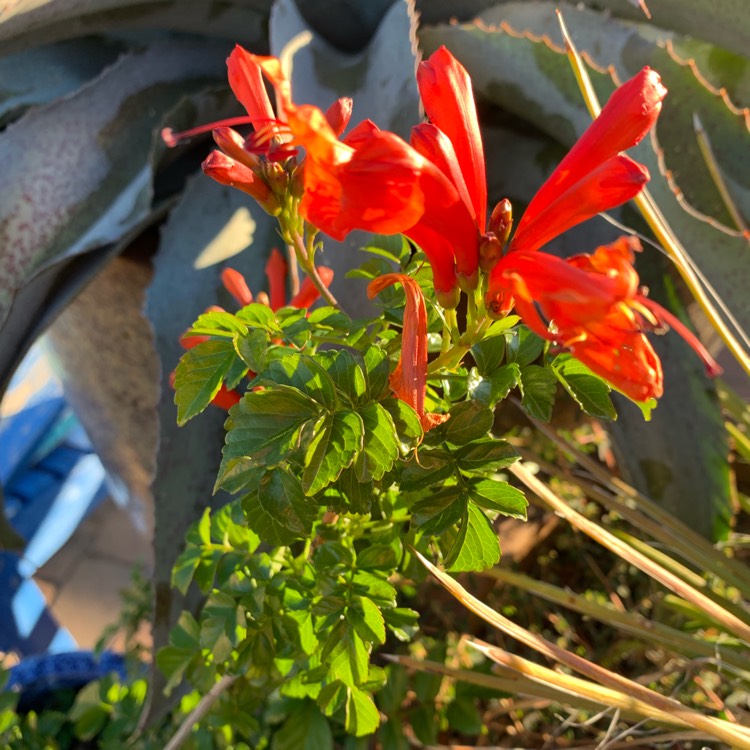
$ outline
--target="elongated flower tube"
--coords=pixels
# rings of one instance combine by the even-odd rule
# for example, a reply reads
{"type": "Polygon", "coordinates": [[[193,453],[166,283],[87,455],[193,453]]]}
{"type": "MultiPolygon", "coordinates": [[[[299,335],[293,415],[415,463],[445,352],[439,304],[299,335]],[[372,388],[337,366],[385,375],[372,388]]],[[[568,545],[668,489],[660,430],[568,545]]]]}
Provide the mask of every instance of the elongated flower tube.
{"type": "Polygon", "coordinates": [[[615,90],[597,118],[591,124],[533,198],[515,232],[509,250],[514,251],[538,249],[566,230],[602,212],[623,204],[639,193],[650,177],[647,168],[620,152],[638,144],[655,123],[661,110],[662,102],[667,92],[656,72],[645,66],[639,73],[615,90]]]}
{"type": "Polygon", "coordinates": [[[411,144],[441,169],[457,190],[461,201],[448,222],[439,208],[428,203],[424,215],[413,229],[405,232],[422,246],[427,254],[432,243],[436,248],[447,245],[453,249],[460,283],[467,290],[476,287],[481,237],[486,231],[487,195],[484,153],[470,78],[466,70],[445,47],[441,47],[426,61],[420,63],[417,73],[418,87],[430,124],[417,126],[412,132],[411,144]]]}
{"type": "Polygon", "coordinates": [[[594,253],[563,259],[548,254],[525,250],[509,253],[501,259],[493,271],[493,279],[515,298],[515,307],[525,324],[540,336],[568,349],[574,356],[634,401],[644,401],[662,396],[663,391],[662,365],[643,331],[662,329],[672,324],[703,360],[710,375],[717,375],[721,370],[694,336],[668,312],[646,297],[639,287],[639,278],[633,266],[634,252],[642,249],[636,237],[624,237],[611,244],[597,248],[594,253]]]}
{"type": "MultiPolygon", "coordinates": [[[[599,115],[583,134],[533,198],[516,230],[509,247],[509,253],[537,250],[568,229],[602,212],[627,202],[641,191],[650,178],[647,168],[620,152],[640,142],[656,121],[667,92],[656,72],[645,66],[639,73],[615,90],[599,115]]],[[[497,314],[504,314],[513,306],[507,291],[499,280],[499,273],[490,275],[485,303],[489,310],[497,314]]]]}
{"type": "Polygon", "coordinates": [[[383,275],[370,282],[367,289],[368,297],[372,299],[384,289],[396,283],[402,284],[406,294],[400,359],[389,380],[391,389],[397,397],[413,408],[419,416],[422,427],[425,432],[447,420],[450,416],[425,412],[425,396],[427,373],[427,317],[425,303],[422,291],[417,281],[404,274],[393,273],[383,275]]]}

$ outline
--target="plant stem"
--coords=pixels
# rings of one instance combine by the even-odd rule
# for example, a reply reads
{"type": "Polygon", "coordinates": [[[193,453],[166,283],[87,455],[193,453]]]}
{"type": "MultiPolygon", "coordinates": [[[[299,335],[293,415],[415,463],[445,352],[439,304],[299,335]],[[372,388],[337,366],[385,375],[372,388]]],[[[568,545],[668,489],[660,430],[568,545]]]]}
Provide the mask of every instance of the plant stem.
{"type": "Polygon", "coordinates": [[[321,280],[313,261],[312,254],[305,245],[302,237],[299,232],[292,232],[291,237],[297,260],[300,266],[311,280],[323,299],[330,305],[340,310],[342,309],[338,302],[334,296],[321,280]]]}
{"type": "Polygon", "coordinates": [[[287,257],[291,287],[291,295],[295,296],[299,291],[300,282],[299,277],[299,268],[294,247],[289,244],[286,245],[287,253],[287,257]]]}
{"type": "Polygon", "coordinates": [[[238,675],[224,675],[219,681],[215,683],[206,695],[204,695],[196,706],[185,719],[163,750],[178,750],[191,733],[193,726],[201,720],[208,712],[213,704],[224,690],[228,688],[238,679],[238,675]]]}

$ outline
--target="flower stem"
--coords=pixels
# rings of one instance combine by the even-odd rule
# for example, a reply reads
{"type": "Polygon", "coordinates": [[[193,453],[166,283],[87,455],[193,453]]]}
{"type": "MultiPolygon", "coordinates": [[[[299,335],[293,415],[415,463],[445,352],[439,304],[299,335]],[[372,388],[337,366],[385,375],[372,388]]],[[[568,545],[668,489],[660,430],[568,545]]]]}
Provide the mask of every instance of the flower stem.
{"type": "Polygon", "coordinates": [[[302,269],[308,276],[322,297],[330,305],[340,310],[342,309],[335,297],[325,285],[320,277],[314,264],[314,238],[308,240],[307,247],[301,234],[295,231],[291,233],[291,238],[297,261],[302,269]]]}

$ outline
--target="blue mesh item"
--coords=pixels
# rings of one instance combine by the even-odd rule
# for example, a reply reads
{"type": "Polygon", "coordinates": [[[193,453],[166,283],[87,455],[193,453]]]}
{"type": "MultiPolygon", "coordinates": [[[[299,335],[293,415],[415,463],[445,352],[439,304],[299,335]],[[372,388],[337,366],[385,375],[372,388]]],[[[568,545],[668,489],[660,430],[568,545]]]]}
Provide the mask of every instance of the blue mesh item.
{"type": "Polygon", "coordinates": [[[91,651],[75,651],[67,653],[46,654],[26,658],[9,670],[9,679],[5,689],[11,691],[15,691],[21,694],[18,705],[18,710],[23,711],[43,702],[46,696],[63,690],[78,691],[88,683],[115,672],[122,681],[126,679],[125,659],[122,655],[107,651],[97,654],[91,651]]]}

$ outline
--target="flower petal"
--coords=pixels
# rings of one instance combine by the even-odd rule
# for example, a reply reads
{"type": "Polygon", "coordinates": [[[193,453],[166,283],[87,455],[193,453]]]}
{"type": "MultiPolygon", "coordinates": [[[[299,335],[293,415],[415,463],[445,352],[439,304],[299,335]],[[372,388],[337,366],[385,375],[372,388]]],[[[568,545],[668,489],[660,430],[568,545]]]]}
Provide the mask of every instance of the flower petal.
{"type": "Polygon", "coordinates": [[[444,46],[419,65],[417,73],[418,86],[427,116],[452,142],[476,215],[478,225],[481,231],[485,230],[487,195],[483,148],[470,78],[466,70],[444,46]]]}
{"type": "MultiPolygon", "coordinates": [[[[598,116],[579,139],[532,200],[517,230],[517,235],[521,235],[526,226],[536,222],[558,198],[586,178],[589,173],[595,172],[619,153],[637,144],[655,123],[661,109],[661,103],[667,92],[655,71],[645,66],[638,74],[616,89],[598,116]]],[[[533,244],[525,242],[525,249],[531,248],[533,244]]]]}
{"type": "MultiPolygon", "coordinates": [[[[305,277],[300,286],[299,292],[290,300],[289,305],[299,309],[308,308],[320,297],[320,293],[309,277],[305,277]]],[[[334,274],[333,270],[324,266],[317,266],[316,269],[320,278],[327,289],[333,280],[334,274]]]]}
{"type": "Polygon", "coordinates": [[[242,190],[257,200],[268,213],[278,213],[279,205],[268,184],[250,168],[219,151],[213,150],[201,165],[203,172],[221,184],[233,187],[242,190]]]}
{"type": "Polygon", "coordinates": [[[224,286],[242,308],[253,302],[253,296],[243,275],[234,269],[228,267],[222,270],[221,275],[221,279],[224,286]]]}
{"type": "Polygon", "coordinates": [[[649,179],[649,172],[645,167],[625,155],[616,155],[593,170],[583,175],[579,181],[569,186],[567,190],[551,197],[542,209],[537,202],[538,192],[523,217],[510,245],[510,251],[532,251],[538,249],[568,229],[602,212],[623,204],[637,195],[649,179]]]}
{"type": "Polygon", "coordinates": [[[258,63],[258,58],[245,50],[240,45],[236,45],[227,61],[229,83],[235,96],[244,107],[251,119],[253,126],[257,129],[276,118],[266,89],[261,69],[258,63]]]}
{"type": "Polygon", "coordinates": [[[386,234],[398,234],[417,222],[424,210],[424,195],[421,184],[423,172],[431,167],[425,159],[394,134],[384,131],[378,131],[365,138],[361,138],[357,150],[339,142],[342,151],[331,148],[327,149],[315,142],[316,136],[310,135],[311,148],[300,138],[308,153],[304,168],[304,181],[305,191],[299,208],[307,220],[335,239],[341,240],[352,230],[359,229],[386,234]]]}
{"type": "Polygon", "coordinates": [[[341,136],[348,124],[351,117],[353,106],[353,102],[351,98],[345,97],[341,97],[326,110],[325,116],[334,133],[338,136],[341,136]]]}
{"type": "Polygon", "coordinates": [[[406,296],[402,336],[401,356],[398,364],[391,376],[390,383],[395,395],[414,409],[419,416],[423,429],[427,431],[448,419],[449,415],[425,414],[425,393],[427,373],[427,316],[423,294],[417,281],[405,274],[391,273],[374,279],[368,286],[367,292],[370,299],[387,287],[395,283],[402,283],[406,296]]]}
{"type": "Polygon", "coordinates": [[[265,271],[268,282],[269,296],[269,306],[274,311],[282,307],[286,304],[286,288],[287,266],[286,261],[278,249],[273,248],[265,266],[265,271]]]}

